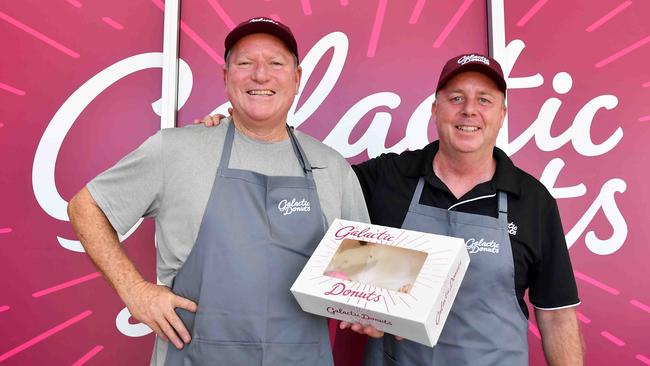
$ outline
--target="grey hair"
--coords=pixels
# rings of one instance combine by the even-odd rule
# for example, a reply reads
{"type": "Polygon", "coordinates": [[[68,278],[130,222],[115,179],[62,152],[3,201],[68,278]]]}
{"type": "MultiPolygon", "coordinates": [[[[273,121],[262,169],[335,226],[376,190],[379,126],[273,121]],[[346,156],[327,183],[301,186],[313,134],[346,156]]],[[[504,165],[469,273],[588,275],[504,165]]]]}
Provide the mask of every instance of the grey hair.
{"type": "MultiPolygon", "coordinates": [[[[232,49],[232,48],[226,53],[225,64],[225,68],[227,69],[229,65],[232,49]]],[[[292,52],[290,52],[292,56],[294,63],[294,67],[297,68],[298,68],[299,65],[297,56],[292,52]]]]}
{"type": "MultiPolygon", "coordinates": [[[[506,92],[501,92],[502,96],[503,96],[502,101],[502,107],[506,107],[507,106],[506,103],[507,96],[506,92]]],[[[435,98],[433,104],[437,104],[438,98],[438,92],[437,92],[433,94],[435,98]]]]}

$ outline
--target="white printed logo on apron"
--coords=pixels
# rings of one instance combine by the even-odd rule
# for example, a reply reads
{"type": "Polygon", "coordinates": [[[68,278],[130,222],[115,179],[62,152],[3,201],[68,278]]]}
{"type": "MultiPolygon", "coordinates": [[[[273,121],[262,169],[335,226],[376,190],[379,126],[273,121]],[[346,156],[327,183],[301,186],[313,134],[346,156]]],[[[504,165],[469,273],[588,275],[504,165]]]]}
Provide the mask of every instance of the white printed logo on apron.
{"type": "Polygon", "coordinates": [[[466,241],[466,247],[469,254],[474,254],[479,252],[483,252],[495,254],[499,254],[499,248],[500,244],[495,242],[494,240],[487,242],[482,238],[479,240],[473,239],[475,238],[471,238],[466,241]]]}
{"type": "Polygon", "coordinates": [[[285,200],[280,201],[278,205],[278,210],[284,215],[289,215],[295,212],[310,212],[310,202],[304,199],[298,201],[297,199],[293,198],[291,201],[285,200]]]}
{"type": "Polygon", "coordinates": [[[510,222],[508,225],[508,233],[511,235],[516,235],[518,228],[514,223],[515,222],[510,222]]]}

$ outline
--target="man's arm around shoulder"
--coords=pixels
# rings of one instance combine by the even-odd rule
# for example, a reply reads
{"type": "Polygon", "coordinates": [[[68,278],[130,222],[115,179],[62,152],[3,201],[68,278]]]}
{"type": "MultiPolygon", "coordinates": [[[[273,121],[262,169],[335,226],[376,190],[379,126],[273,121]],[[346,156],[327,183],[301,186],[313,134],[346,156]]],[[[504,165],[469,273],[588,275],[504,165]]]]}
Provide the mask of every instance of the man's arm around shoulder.
{"type": "Polygon", "coordinates": [[[535,314],[542,338],[542,344],[546,360],[550,366],[563,365],[583,365],[584,356],[582,340],[574,307],[560,309],[550,310],[535,309],[535,314]]]}
{"type": "Polygon", "coordinates": [[[68,214],[74,230],[86,252],[97,267],[116,290],[133,317],[144,323],[154,330],[158,336],[173,343],[178,348],[182,348],[183,342],[189,343],[191,336],[174,310],[176,306],[192,312],[196,311],[197,306],[194,302],[174,294],[165,286],[161,286],[145,281],[132,262],[127,256],[121,246],[116,232],[106,216],[93,198],[88,189],[84,187],[70,202],[68,206],[68,214]]]}

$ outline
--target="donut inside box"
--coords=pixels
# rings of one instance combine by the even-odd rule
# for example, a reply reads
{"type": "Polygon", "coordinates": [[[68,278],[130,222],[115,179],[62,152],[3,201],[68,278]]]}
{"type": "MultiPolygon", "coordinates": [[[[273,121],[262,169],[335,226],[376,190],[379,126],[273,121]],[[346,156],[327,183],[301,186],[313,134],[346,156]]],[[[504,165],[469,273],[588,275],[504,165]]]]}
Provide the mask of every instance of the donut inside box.
{"type": "Polygon", "coordinates": [[[470,261],[463,239],[337,219],[333,223],[292,286],[291,291],[303,310],[310,313],[346,321],[372,325],[382,331],[403,337],[428,346],[436,344],[470,261]]]}

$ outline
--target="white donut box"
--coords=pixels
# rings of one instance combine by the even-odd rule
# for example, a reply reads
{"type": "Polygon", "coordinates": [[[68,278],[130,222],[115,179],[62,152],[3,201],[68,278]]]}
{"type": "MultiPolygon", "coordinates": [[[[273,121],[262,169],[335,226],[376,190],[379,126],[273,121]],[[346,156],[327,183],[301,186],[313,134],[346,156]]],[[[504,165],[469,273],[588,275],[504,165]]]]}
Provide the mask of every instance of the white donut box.
{"type": "Polygon", "coordinates": [[[369,324],[380,330],[429,346],[436,344],[470,261],[463,239],[395,228],[337,219],[332,224],[292,286],[291,291],[303,310],[310,313],[354,323],[369,324]]]}

